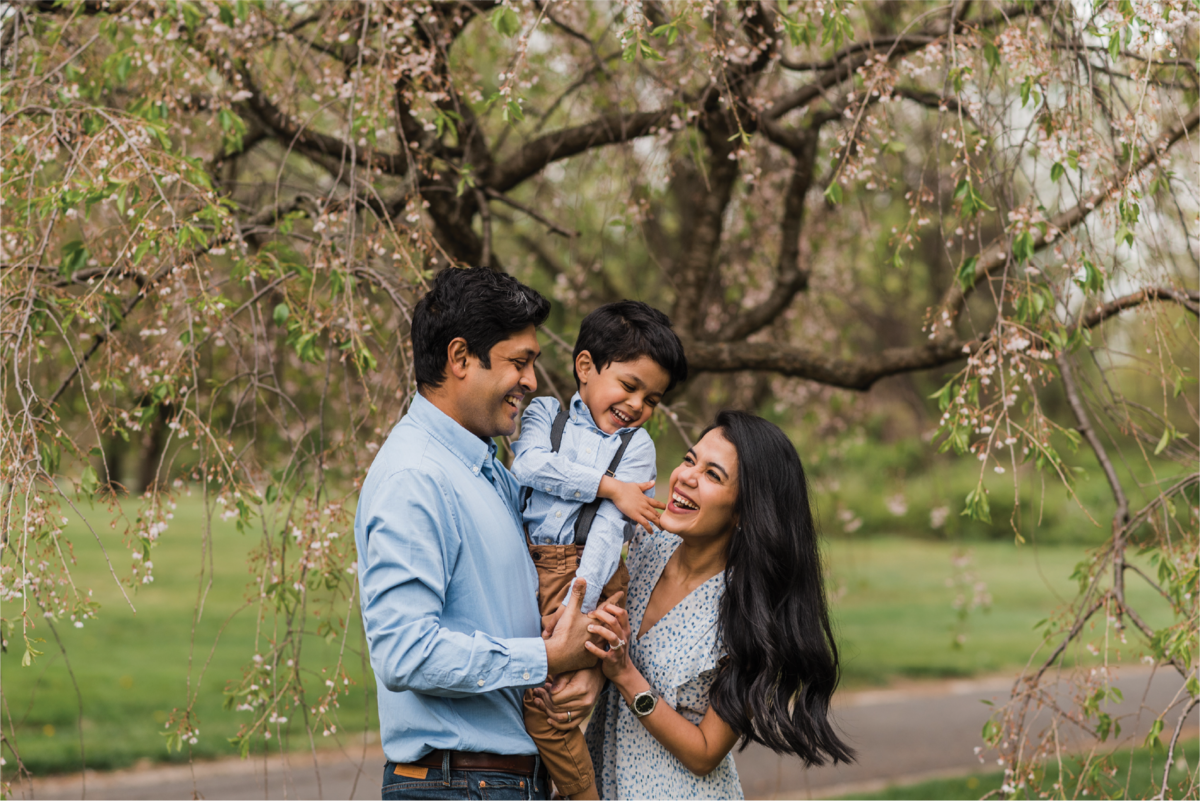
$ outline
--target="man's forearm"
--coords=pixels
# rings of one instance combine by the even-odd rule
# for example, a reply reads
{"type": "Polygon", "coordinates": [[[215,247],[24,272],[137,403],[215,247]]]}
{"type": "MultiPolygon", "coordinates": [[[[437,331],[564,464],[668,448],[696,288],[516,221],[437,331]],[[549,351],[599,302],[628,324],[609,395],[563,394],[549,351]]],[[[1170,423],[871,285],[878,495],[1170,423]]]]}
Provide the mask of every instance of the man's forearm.
{"type": "Polygon", "coordinates": [[[376,636],[371,651],[373,669],[390,691],[408,690],[436,696],[457,697],[508,688],[532,686],[543,682],[549,673],[545,643],[539,638],[498,639],[480,632],[470,635],[441,628],[435,621],[432,626],[428,624],[403,627],[390,636],[376,636]]]}

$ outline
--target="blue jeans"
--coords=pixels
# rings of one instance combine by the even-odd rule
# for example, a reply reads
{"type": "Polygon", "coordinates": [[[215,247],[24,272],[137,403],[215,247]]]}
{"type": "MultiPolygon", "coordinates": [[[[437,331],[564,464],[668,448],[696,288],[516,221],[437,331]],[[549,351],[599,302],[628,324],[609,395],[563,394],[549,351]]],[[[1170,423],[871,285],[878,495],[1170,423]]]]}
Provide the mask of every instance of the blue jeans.
{"type": "Polygon", "coordinates": [[[443,779],[443,771],[439,768],[428,768],[424,778],[414,778],[396,774],[394,762],[385,764],[382,791],[382,801],[399,801],[409,799],[457,800],[462,799],[480,800],[491,799],[530,801],[548,799],[549,783],[544,772],[539,769],[537,778],[520,774],[492,771],[462,770],[450,770],[447,781],[443,779]]]}

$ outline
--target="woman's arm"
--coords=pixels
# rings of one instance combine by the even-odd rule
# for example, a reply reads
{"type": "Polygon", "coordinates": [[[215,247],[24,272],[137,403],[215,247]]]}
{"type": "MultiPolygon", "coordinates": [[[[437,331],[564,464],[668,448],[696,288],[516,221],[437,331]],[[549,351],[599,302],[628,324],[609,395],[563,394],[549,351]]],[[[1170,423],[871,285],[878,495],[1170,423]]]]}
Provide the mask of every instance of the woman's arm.
{"type": "MultiPolygon", "coordinates": [[[[697,727],[660,698],[652,713],[638,719],[652,735],[693,774],[703,777],[716,768],[739,738],[725,721],[710,707],[697,727]]],[[[590,642],[585,647],[599,658],[603,672],[620,692],[628,705],[638,693],[651,689],[651,685],[640,673],[628,657],[628,644],[631,634],[626,611],[612,604],[605,604],[590,615],[598,622],[589,626],[589,631],[600,635],[610,643],[607,651],[590,642]]]]}

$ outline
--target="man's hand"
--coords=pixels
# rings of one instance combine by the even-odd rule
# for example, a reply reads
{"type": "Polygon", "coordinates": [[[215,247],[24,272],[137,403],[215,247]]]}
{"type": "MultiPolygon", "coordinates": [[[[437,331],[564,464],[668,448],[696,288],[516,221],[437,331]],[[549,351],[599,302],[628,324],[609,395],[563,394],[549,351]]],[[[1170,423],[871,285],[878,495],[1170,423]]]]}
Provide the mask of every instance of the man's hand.
{"type": "Polygon", "coordinates": [[[555,611],[547,615],[542,616],[542,639],[549,639],[553,634],[556,628],[558,622],[562,617],[567,607],[560,605],[555,611]]]}
{"type": "Polygon", "coordinates": [[[586,650],[584,644],[591,636],[587,630],[591,620],[579,612],[586,589],[587,583],[584,578],[576,578],[566,606],[552,634],[546,642],[548,673],[554,675],[568,671],[591,667],[597,663],[597,658],[586,650]]]}
{"type": "Polygon", "coordinates": [[[659,510],[665,509],[665,504],[645,495],[644,492],[655,485],[654,481],[638,483],[621,481],[606,475],[601,480],[597,495],[610,500],[616,505],[619,511],[633,522],[642,526],[648,531],[652,531],[652,526],[657,527],[660,519],[659,510]]]}

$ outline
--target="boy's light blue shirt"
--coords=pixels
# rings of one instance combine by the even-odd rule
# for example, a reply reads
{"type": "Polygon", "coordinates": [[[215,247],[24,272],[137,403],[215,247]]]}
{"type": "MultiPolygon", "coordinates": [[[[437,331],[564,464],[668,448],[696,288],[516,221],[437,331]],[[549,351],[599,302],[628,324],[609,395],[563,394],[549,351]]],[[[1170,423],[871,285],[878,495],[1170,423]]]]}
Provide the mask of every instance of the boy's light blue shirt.
{"type": "Polygon", "coordinates": [[[388,760],[409,764],[434,749],[530,755],[537,751],[524,726],[521,699],[525,688],[542,684],[547,676],[547,659],[536,598],[537,580],[520,524],[520,486],[495,458],[496,444],[473,435],[419,394],[376,456],[363,485],[354,523],[363,619],[377,685],[381,736],[388,760]]]}
{"type": "MultiPolygon", "coordinates": [[[[564,545],[574,543],[574,527],[583,505],[595,499],[600,482],[620,445],[620,433],[631,429],[625,428],[611,435],[600,430],[577,392],[569,404],[570,415],[557,453],[553,452],[550,439],[551,427],[560,407],[556,398],[540,397],[531,401],[522,418],[521,437],[514,444],[513,475],[520,484],[533,490],[522,515],[532,543],[564,545]]],[[[627,527],[633,527],[610,500],[603,500],[598,508],[576,576],[587,579],[587,588],[581,611],[591,612],[599,602],[602,589],[618,567],[627,527]]],[[[637,428],[614,475],[619,481],[644,482],[656,479],[656,459],[653,441],[646,430],[637,428]]],[[[646,493],[653,498],[653,488],[646,493]]]]}

